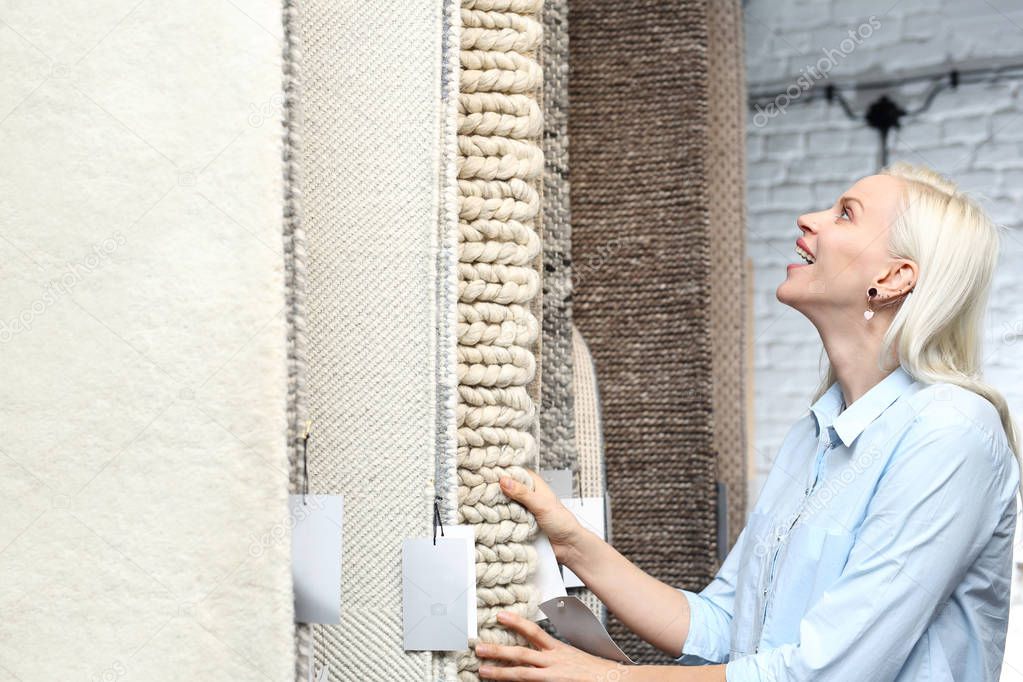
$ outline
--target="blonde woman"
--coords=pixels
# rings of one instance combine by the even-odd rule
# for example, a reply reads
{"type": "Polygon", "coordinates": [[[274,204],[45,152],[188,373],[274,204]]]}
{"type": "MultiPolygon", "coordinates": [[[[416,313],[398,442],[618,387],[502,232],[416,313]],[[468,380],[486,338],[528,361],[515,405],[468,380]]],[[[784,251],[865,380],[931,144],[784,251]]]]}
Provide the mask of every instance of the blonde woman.
{"type": "Polygon", "coordinates": [[[712,582],[698,593],[660,583],[579,524],[533,471],[528,482],[502,478],[505,495],[530,509],[552,541],[556,553],[630,629],[686,666],[627,666],[588,655],[551,637],[530,621],[510,613],[502,621],[528,637],[536,648],[478,644],[482,678],[500,680],[758,681],[813,680],[913,680],[995,682],[1000,676],[1007,622],[1019,471],[1017,435],[1003,397],[981,380],[980,330],[999,247],[997,230],[980,208],[946,179],[927,169],[898,164],[857,182],[829,208],[798,217],[797,255],[776,292],[777,299],[803,313],[818,330],[830,367],[808,410],[789,430],[745,528],[712,582]]]}

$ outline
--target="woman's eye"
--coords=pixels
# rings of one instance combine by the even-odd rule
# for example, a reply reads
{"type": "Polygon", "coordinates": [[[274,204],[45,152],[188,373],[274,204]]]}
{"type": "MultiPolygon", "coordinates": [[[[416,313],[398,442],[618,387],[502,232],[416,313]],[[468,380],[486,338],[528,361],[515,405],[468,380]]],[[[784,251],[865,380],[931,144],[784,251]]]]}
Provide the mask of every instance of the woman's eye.
{"type": "Polygon", "coordinates": [[[847,220],[851,219],[847,208],[843,206],[842,211],[839,217],[841,217],[847,220]]]}

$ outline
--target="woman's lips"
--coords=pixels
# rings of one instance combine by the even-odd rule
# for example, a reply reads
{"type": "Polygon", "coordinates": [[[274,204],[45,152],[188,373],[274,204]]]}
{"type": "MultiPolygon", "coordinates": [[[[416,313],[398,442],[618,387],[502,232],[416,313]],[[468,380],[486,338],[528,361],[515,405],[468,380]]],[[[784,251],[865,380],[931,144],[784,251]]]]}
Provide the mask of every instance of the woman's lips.
{"type": "Polygon", "coordinates": [[[796,241],[796,245],[805,251],[813,258],[815,258],[815,254],[808,248],[808,246],[801,236],[796,241]]]}

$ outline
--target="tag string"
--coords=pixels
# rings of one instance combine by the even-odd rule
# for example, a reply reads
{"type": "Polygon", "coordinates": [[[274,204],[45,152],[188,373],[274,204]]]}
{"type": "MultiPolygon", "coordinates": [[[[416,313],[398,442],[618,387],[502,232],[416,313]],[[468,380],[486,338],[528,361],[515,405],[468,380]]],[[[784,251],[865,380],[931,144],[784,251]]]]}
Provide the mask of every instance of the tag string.
{"type": "Polygon", "coordinates": [[[302,490],[303,500],[303,505],[307,504],[306,498],[309,491],[308,449],[308,443],[310,435],[311,420],[307,420],[302,438],[303,481],[303,486],[302,490]]]}
{"type": "Polygon", "coordinates": [[[434,509],[434,518],[435,522],[433,530],[433,544],[436,545],[436,537],[437,527],[439,526],[441,530],[441,535],[444,536],[444,531],[439,508],[439,502],[442,498],[439,496],[435,496],[434,509]]]}

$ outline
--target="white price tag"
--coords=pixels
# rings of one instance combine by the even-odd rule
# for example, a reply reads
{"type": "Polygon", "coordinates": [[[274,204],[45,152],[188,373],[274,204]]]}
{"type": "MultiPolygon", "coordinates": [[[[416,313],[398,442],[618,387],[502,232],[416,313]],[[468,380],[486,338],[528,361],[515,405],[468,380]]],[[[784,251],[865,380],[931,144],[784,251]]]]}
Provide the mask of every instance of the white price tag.
{"type": "Polygon", "coordinates": [[[343,498],[339,495],[309,495],[289,495],[289,512],[293,522],[292,539],[292,567],[295,607],[295,621],[305,623],[340,624],[343,527],[343,498]]]}
{"type": "Polygon", "coordinates": [[[474,528],[466,526],[445,526],[443,536],[438,529],[436,538],[412,538],[404,540],[402,550],[402,612],[405,650],[460,651],[468,649],[468,639],[476,636],[476,616],[474,528]]]}
{"type": "MultiPolygon", "coordinates": [[[[564,584],[552,546],[547,535],[541,531],[534,539],[533,546],[537,553],[537,567],[533,578],[539,594],[539,601],[542,602],[560,596],[567,596],[564,584]]],[[[545,619],[546,615],[542,610],[538,609],[532,619],[537,621],[545,619]]]]}

